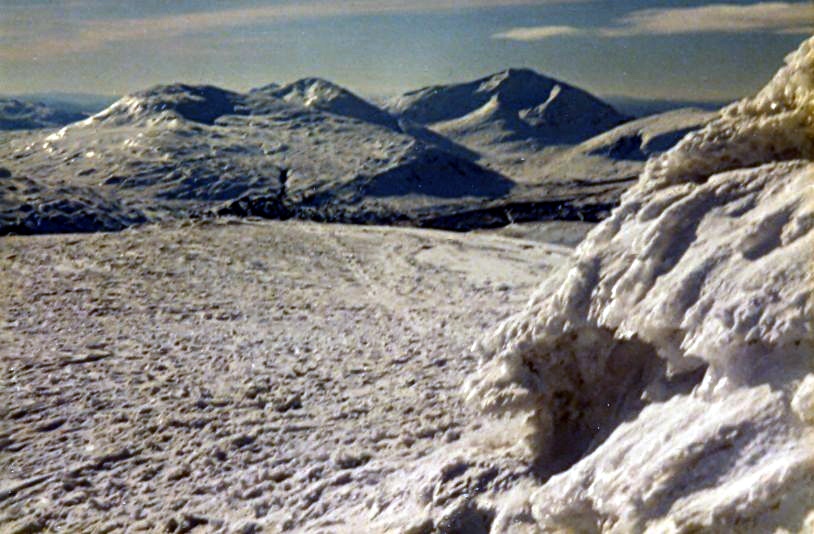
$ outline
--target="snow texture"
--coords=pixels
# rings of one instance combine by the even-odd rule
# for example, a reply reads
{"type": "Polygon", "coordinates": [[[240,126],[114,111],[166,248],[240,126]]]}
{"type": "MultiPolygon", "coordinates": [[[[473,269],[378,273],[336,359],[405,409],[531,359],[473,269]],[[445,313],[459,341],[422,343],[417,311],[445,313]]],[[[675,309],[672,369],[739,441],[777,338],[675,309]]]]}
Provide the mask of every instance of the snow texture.
{"type": "MultiPolygon", "coordinates": [[[[470,402],[489,416],[479,434],[470,438],[485,445],[471,449],[450,448],[413,473],[417,504],[409,513],[440,529],[453,511],[458,525],[478,519],[493,532],[729,532],[810,531],[814,526],[814,276],[814,37],[803,43],[761,93],[723,109],[713,121],[685,138],[669,152],[649,160],[639,182],[624,195],[622,205],[578,246],[574,266],[543,284],[521,312],[504,323],[473,350],[481,355],[480,366],[464,388],[470,402]],[[504,472],[513,469],[506,459],[524,457],[536,481],[518,484],[505,495],[491,485],[482,497],[460,497],[452,504],[436,499],[472,477],[456,475],[448,483],[438,476],[458,464],[460,472],[484,472],[484,463],[504,472]]],[[[376,517],[389,526],[405,520],[403,499],[383,500],[376,517]]]]}

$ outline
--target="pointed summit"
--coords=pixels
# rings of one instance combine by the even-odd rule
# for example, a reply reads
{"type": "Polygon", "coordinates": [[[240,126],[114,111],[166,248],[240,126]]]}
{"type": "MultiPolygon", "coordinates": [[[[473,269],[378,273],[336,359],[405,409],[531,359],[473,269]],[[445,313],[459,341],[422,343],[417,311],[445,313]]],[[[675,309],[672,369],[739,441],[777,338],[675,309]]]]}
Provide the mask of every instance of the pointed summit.
{"type": "Polygon", "coordinates": [[[525,68],[512,68],[466,83],[434,86],[407,93],[393,101],[388,107],[392,114],[423,124],[433,125],[454,139],[471,138],[471,134],[489,129],[488,142],[533,140],[547,144],[568,144],[582,141],[624,122],[627,118],[608,104],[580,89],[525,68]]]}

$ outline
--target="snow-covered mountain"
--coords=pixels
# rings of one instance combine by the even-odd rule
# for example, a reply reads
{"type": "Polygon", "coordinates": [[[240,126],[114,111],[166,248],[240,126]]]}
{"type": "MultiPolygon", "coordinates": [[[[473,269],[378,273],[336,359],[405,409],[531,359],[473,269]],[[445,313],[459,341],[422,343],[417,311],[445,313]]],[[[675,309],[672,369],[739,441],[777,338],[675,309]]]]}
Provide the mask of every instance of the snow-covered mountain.
{"type": "Polygon", "coordinates": [[[93,221],[105,221],[98,229],[115,229],[137,222],[212,212],[286,217],[305,209],[308,217],[322,220],[387,221],[408,218],[420,212],[479,203],[507,195],[514,183],[502,175],[385,126],[328,112],[260,92],[245,95],[213,87],[177,84],[157,87],[129,95],[92,117],[52,133],[18,136],[0,148],[0,156],[8,176],[1,184],[0,214],[8,231],[24,232],[53,231],[58,220],[65,231],[93,229],[93,221]]]}
{"type": "Polygon", "coordinates": [[[157,86],[125,96],[91,118],[91,122],[110,126],[121,125],[134,125],[146,121],[158,122],[164,120],[180,119],[211,125],[218,117],[228,114],[234,114],[244,97],[240,94],[213,86],[204,85],[198,86],[184,84],[158,85],[157,86]]]}
{"type": "Polygon", "coordinates": [[[412,121],[431,126],[436,131],[470,148],[489,150],[500,144],[527,141],[534,142],[536,146],[570,144],[585,140],[620,124],[628,119],[608,104],[580,89],[527,69],[509,69],[484,78],[465,83],[428,87],[407,93],[390,101],[388,108],[392,114],[412,121]]]}
{"type": "Polygon", "coordinates": [[[616,160],[636,160],[645,161],[650,157],[670,149],[688,133],[700,128],[716,116],[716,112],[693,108],[685,108],[652,115],[625,123],[582,143],[577,149],[591,155],[606,156],[616,160]]]}
{"type": "Polygon", "coordinates": [[[319,78],[312,77],[298,80],[284,86],[272,84],[251,91],[250,96],[266,95],[277,98],[306,107],[344,116],[358,119],[365,122],[382,125],[392,129],[398,129],[398,124],[395,118],[380,108],[368,102],[346,89],[329,81],[319,78]]]}
{"type": "Polygon", "coordinates": [[[41,103],[33,103],[11,98],[0,98],[0,130],[20,130],[49,128],[61,126],[84,119],[87,115],[71,111],[66,111],[54,108],[41,103]]]}
{"type": "Polygon", "coordinates": [[[209,85],[165,84],[128,95],[92,116],[53,132],[32,132],[14,136],[0,146],[1,172],[9,176],[0,183],[0,218],[5,232],[33,232],[111,230],[146,221],[205,213],[283,217],[296,216],[319,220],[414,224],[453,228],[467,228],[543,218],[598,218],[612,206],[642,167],[644,156],[667,148],[699,120],[664,117],[632,122],[580,145],[570,144],[623,118],[586,93],[528,71],[509,70],[478,82],[416,93],[397,118],[330,82],[310,77],[284,86],[271,84],[244,94],[209,85]],[[426,125],[420,121],[457,115],[462,116],[426,125]],[[557,145],[539,150],[545,139],[557,145]],[[511,152],[493,149],[511,144],[511,152]]]}

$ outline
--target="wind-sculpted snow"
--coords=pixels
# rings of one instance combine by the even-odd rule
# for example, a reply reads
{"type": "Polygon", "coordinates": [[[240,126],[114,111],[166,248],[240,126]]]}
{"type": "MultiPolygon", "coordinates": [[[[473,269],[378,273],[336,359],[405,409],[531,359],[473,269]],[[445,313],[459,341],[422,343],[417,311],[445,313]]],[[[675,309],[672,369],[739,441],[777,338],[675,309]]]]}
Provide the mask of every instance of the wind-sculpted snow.
{"type": "Polygon", "coordinates": [[[424,513],[436,527],[453,510],[458,520],[489,517],[488,528],[503,532],[731,532],[812,531],[814,527],[814,119],[814,37],[787,58],[787,64],[759,94],[722,110],[717,118],[666,153],[649,161],[638,183],[625,194],[622,204],[579,245],[573,267],[541,286],[522,312],[506,321],[475,349],[481,356],[479,368],[465,387],[468,399],[489,416],[474,439],[481,447],[439,452],[432,466],[416,474],[419,523],[424,513]],[[472,479],[490,455],[496,469],[517,472],[517,457],[527,458],[527,479],[506,497],[499,487],[485,486],[486,496],[440,502],[437,497],[472,479]],[[448,482],[432,474],[460,464],[462,474],[448,482]]]}

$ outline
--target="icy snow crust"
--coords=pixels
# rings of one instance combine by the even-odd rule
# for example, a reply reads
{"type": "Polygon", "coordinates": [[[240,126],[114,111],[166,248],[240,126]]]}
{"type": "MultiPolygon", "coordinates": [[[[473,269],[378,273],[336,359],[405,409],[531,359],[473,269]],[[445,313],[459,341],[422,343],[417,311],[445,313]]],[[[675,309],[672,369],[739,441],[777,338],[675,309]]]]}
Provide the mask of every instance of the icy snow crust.
{"type": "MultiPolygon", "coordinates": [[[[624,195],[621,207],[589,234],[576,251],[576,265],[543,285],[519,314],[509,319],[474,350],[482,354],[479,369],[465,387],[469,401],[493,417],[473,440],[483,445],[440,451],[431,464],[413,474],[418,504],[409,514],[429,518],[423,526],[478,524],[494,532],[753,532],[814,531],[814,298],[814,37],[787,58],[787,63],[759,95],[724,108],[716,119],[646,165],[639,182],[624,195]],[[505,474],[518,458],[525,458],[532,476],[506,497],[497,486],[469,486],[481,497],[438,500],[485,471],[485,460],[505,474]],[[446,477],[453,465],[466,475],[446,477]]],[[[383,525],[407,520],[384,501],[383,525]]]]}

